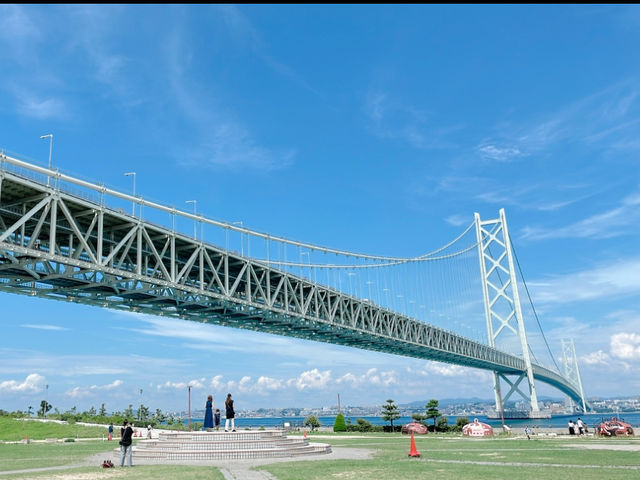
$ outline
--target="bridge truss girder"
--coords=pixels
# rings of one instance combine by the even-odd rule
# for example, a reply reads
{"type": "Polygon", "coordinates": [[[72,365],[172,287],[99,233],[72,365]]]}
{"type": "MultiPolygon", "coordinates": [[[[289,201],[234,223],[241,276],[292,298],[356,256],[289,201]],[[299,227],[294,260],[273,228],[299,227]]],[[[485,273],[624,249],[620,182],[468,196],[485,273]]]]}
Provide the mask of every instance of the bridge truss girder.
{"type": "MultiPolygon", "coordinates": [[[[519,375],[526,369],[523,360],[518,357],[425,323],[401,315],[379,306],[271,267],[253,259],[232,254],[220,248],[73,195],[8,171],[0,170],[0,290],[121,310],[146,313],[259,331],[480,368],[508,375],[519,375]]],[[[574,389],[559,374],[535,364],[534,375],[575,397],[574,389]]]]}

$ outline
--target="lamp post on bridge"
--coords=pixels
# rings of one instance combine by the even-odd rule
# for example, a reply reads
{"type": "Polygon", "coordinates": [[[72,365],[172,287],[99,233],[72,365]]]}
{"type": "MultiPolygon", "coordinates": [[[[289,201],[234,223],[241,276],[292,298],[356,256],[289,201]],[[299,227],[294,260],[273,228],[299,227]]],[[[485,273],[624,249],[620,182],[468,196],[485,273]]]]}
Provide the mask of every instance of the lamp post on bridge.
{"type": "MultiPolygon", "coordinates": [[[[197,200],[189,200],[184,202],[187,204],[193,204],[194,208],[194,216],[197,215],[197,200]]],[[[197,239],[197,221],[194,217],[194,239],[197,239]]]]}
{"type": "Polygon", "coordinates": [[[191,385],[189,385],[188,388],[188,429],[190,432],[191,428],[191,385]]]}
{"type": "MultiPolygon", "coordinates": [[[[244,247],[243,240],[243,234],[241,230],[240,234],[241,252],[241,256],[244,256],[244,252],[243,245],[244,247]]],[[[243,227],[243,221],[236,221],[238,222],[233,222],[233,225],[238,225],[242,227],[243,227]]]]}
{"type": "MultiPolygon", "coordinates": [[[[132,176],[133,178],[133,195],[134,199],[136,195],[136,172],[128,172],[123,175],[125,176],[132,176]]],[[[135,216],[135,200],[132,203],[132,216],[135,216]]]]}
{"type": "MultiPolygon", "coordinates": [[[[50,141],[49,150],[48,169],[51,170],[52,166],[52,148],[53,134],[45,134],[39,138],[44,139],[49,138],[50,141]]],[[[47,181],[47,186],[51,185],[50,184],[50,176],[48,176],[47,181]]]]}

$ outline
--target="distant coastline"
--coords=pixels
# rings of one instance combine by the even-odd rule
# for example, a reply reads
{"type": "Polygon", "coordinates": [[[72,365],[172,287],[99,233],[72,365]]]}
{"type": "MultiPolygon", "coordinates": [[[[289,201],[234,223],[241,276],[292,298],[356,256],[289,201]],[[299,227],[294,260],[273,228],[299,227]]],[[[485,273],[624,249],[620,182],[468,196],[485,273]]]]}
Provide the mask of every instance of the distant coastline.
{"type": "MultiPolygon", "coordinates": [[[[590,427],[594,428],[602,421],[614,417],[623,419],[635,427],[640,427],[640,412],[607,412],[584,415],[580,414],[554,415],[551,419],[517,420],[505,420],[505,424],[515,428],[528,426],[546,428],[563,428],[567,427],[568,420],[580,418],[590,427]]],[[[286,422],[291,428],[301,427],[306,417],[302,416],[243,417],[241,411],[236,414],[236,425],[240,428],[282,428],[286,422]]],[[[449,425],[455,425],[457,418],[466,417],[471,421],[476,418],[480,421],[495,427],[501,427],[501,420],[489,419],[483,415],[442,415],[447,418],[449,425]]],[[[345,419],[349,419],[355,425],[357,417],[368,421],[373,425],[388,425],[389,422],[384,421],[378,416],[355,416],[345,415],[345,419]]],[[[335,420],[335,415],[317,416],[322,427],[332,427],[335,420]]],[[[403,416],[394,422],[395,426],[412,422],[411,416],[403,416]]],[[[203,423],[203,417],[191,417],[191,423],[203,423]]],[[[188,419],[184,418],[182,423],[187,424],[188,419]]],[[[426,423],[431,424],[432,420],[426,423]]]]}

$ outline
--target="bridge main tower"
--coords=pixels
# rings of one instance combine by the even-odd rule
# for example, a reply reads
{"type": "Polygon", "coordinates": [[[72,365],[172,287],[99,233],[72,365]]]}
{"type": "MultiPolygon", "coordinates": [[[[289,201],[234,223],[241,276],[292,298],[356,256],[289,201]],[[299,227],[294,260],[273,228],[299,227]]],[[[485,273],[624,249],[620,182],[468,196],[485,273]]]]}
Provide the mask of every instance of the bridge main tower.
{"type": "Polygon", "coordinates": [[[482,287],[489,346],[495,348],[498,337],[508,335],[509,330],[518,338],[525,368],[523,372],[511,380],[506,374],[494,371],[494,389],[497,412],[504,412],[504,405],[515,392],[530,403],[530,418],[536,418],[542,416],[539,408],[534,380],[534,373],[528,345],[519,295],[511,245],[504,208],[499,213],[499,218],[490,220],[481,220],[479,213],[474,214],[482,282],[482,287]],[[528,395],[520,389],[520,384],[526,379],[528,386],[528,395]],[[506,383],[509,390],[506,395],[502,396],[502,380],[506,383]]]}

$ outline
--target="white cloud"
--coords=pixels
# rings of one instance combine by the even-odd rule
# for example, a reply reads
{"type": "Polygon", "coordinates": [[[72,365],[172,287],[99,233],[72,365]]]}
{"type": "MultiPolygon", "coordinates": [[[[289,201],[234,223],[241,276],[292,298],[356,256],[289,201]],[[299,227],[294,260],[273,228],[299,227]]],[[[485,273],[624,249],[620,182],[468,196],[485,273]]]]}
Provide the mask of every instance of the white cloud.
{"type": "Polygon", "coordinates": [[[37,393],[43,390],[45,382],[45,377],[36,373],[32,373],[27,376],[24,381],[20,382],[13,380],[8,380],[0,382],[0,393],[37,393]]]}
{"type": "Polygon", "coordinates": [[[455,215],[449,216],[449,217],[445,219],[447,223],[456,227],[468,226],[471,222],[472,218],[468,215],[461,215],[457,214],[455,215]]]}
{"type": "Polygon", "coordinates": [[[403,141],[415,148],[422,150],[439,149],[448,149],[456,146],[448,138],[450,134],[462,129],[463,125],[454,125],[442,127],[435,127],[430,121],[430,115],[425,111],[392,98],[386,93],[379,91],[370,91],[364,99],[364,112],[369,122],[369,127],[374,135],[380,138],[403,141]]]}
{"type": "Polygon", "coordinates": [[[581,356],[580,361],[588,365],[608,365],[610,362],[610,356],[602,350],[598,350],[589,354],[581,356]]]}
{"type": "Polygon", "coordinates": [[[207,165],[211,167],[223,167],[235,170],[248,169],[259,171],[271,171],[288,167],[293,161],[296,151],[290,148],[275,150],[258,144],[247,128],[230,113],[211,100],[206,92],[210,90],[210,86],[203,87],[195,82],[188,75],[188,59],[190,54],[178,31],[169,40],[168,46],[169,79],[176,106],[193,126],[192,131],[196,138],[198,147],[184,148],[179,152],[180,161],[186,165],[207,165]]]}
{"type": "Polygon", "coordinates": [[[0,5],[0,38],[9,41],[16,41],[31,38],[38,38],[40,34],[39,30],[31,19],[27,14],[24,7],[17,5],[0,5]]]}
{"type": "Polygon", "coordinates": [[[611,356],[626,360],[640,360],[640,335],[633,333],[625,333],[623,332],[612,335],[610,341],[610,352],[611,356]]]}
{"type": "Polygon", "coordinates": [[[618,261],[610,265],[605,265],[582,271],[562,276],[555,276],[548,279],[530,282],[529,286],[533,293],[533,299],[537,305],[548,303],[567,303],[605,298],[614,298],[625,295],[640,293],[640,258],[632,258],[618,261]]]}
{"type": "Polygon", "coordinates": [[[38,329],[52,331],[64,331],[69,329],[63,327],[54,325],[38,324],[23,324],[19,327],[25,328],[38,329]]]}
{"type": "Polygon", "coordinates": [[[66,116],[66,108],[63,101],[58,98],[37,96],[34,94],[23,91],[15,91],[17,103],[17,109],[18,113],[24,116],[39,119],[48,119],[66,116]]]}
{"type": "Polygon", "coordinates": [[[295,386],[296,389],[300,391],[311,389],[322,389],[326,388],[331,380],[331,370],[321,371],[316,368],[315,369],[307,371],[301,373],[298,378],[290,379],[287,383],[288,386],[295,386]]]}
{"type": "Polygon", "coordinates": [[[360,376],[357,376],[351,373],[347,373],[337,379],[335,384],[348,384],[352,387],[355,388],[363,386],[375,386],[388,387],[397,384],[398,380],[395,371],[383,371],[379,372],[377,368],[372,368],[360,376]]]}
{"type": "Polygon", "coordinates": [[[555,238],[595,238],[599,239],[610,238],[636,231],[636,227],[640,219],[640,193],[637,192],[622,199],[619,206],[604,212],[589,217],[564,227],[554,228],[527,227],[523,229],[521,237],[530,240],[543,240],[555,238]]]}
{"type": "Polygon", "coordinates": [[[427,377],[435,375],[446,377],[457,377],[471,375],[475,376],[482,375],[487,372],[458,365],[442,363],[431,361],[426,361],[419,370],[410,367],[406,370],[412,375],[417,375],[427,377]]]}
{"type": "Polygon", "coordinates": [[[505,146],[502,147],[490,144],[485,144],[477,147],[480,154],[484,159],[502,162],[508,161],[523,155],[519,148],[515,147],[505,146]]]}
{"type": "Polygon", "coordinates": [[[205,379],[194,379],[187,382],[176,382],[166,381],[165,383],[156,385],[156,389],[159,391],[168,390],[184,390],[190,386],[195,389],[203,389],[205,379]]]}
{"type": "Polygon", "coordinates": [[[115,381],[109,384],[99,386],[97,385],[92,385],[89,389],[96,390],[112,390],[116,389],[122,385],[123,385],[123,381],[121,380],[115,380],[115,381]]]}
{"type": "Polygon", "coordinates": [[[79,399],[87,397],[91,395],[91,392],[85,388],[79,387],[75,387],[72,389],[64,393],[69,397],[75,399],[79,399]]]}
{"type": "Polygon", "coordinates": [[[118,379],[108,384],[102,385],[93,385],[86,387],[77,386],[65,392],[66,395],[71,398],[78,399],[94,396],[99,393],[106,392],[110,392],[115,390],[122,386],[124,382],[118,379]]]}

